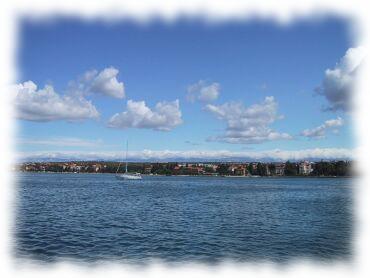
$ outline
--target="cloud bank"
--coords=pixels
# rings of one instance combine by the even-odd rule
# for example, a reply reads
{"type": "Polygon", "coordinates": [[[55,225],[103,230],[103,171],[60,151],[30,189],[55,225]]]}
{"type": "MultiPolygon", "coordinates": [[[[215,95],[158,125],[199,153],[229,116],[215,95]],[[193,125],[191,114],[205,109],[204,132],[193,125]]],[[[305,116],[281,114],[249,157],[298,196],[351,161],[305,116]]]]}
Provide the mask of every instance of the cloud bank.
{"type": "Polygon", "coordinates": [[[292,138],[289,134],[277,132],[268,127],[277,120],[282,118],[282,116],[278,115],[277,110],[278,105],[273,96],[270,96],[265,98],[261,104],[256,104],[246,107],[241,102],[228,102],[218,106],[209,104],[204,108],[213,114],[220,120],[225,121],[227,125],[225,134],[209,138],[209,141],[218,141],[230,143],[248,144],[259,143],[267,141],[291,139],[292,138]]]}
{"type": "Polygon", "coordinates": [[[179,100],[176,100],[172,102],[158,102],[153,109],[149,108],[144,101],[139,101],[127,100],[127,108],[125,112],[117,113],[111,117],[108,123],[108,126],[114,128],[119,128],[123,129],[128,128],[141,128],[157,130],[162,131],[167,131],[171,130],[183,122],[181,118],[182,114],[180,109],[179,100]]]}
{"type": "Polygon", "coordinates": [[[73,121],[89,119],[94,119],[99,117],[99,113],[93,104],[82,96],[60,95],[54,91],[53,86],[47,85],[42,89],[38,89],[36,84],[30,80],[21,84],[18,84],[11,87],[11,92],[16,113],[17,118],[32,121],[51,121],[60,120],[73,121]]]}
{"type": "MultiPolygon", "coordinates": [[[[258,151],[232,152],[227,150],[211,151],[206,150],[202,151],[191,150],[187,151],[172,151],[168,150],[158,151],[149,150],[137,151],[130,151],[127,158],[131,161],[148,161],[152,162],[159,161],[285,161],[289,160],[294,161],[306,160],[317,161],[322,159],[327,160],[345,160],[354,158],[354,150],[342,148],[317,148],[310,149],[291,151],[275,149],[276,150],[258,151]]],[[[95,161],[100,160],[113,161],[122,160],[122,151],[118,152],[38,152],[18,153],[18,161],[52,161],[75,160],[86,160],[95,161]]]]}
{"type": "Polygon", "coordinates": [[[319,126],[312,129],[307,129],[303,130],[301,134],[302,136],[311,138],[320,139],[325,138],[327,130],[331,130],[335,132],[338,130],[334,128],[339,127],[343,125],[344,123],[343,119],[339,116],[338,118],[325,121],[324,123],[319,126]]]}
{"type": "Polygon", "coordinates": [[[330,105],[326,108],[329,110],[336,111],[340,110],[346,112],[351,110],[351,98],[352,96],[357,74],[365,55],[365,51],[363,47],[357,47],[348,49],[345,55],[336,66],[332,69],[327,69],[322,83],[316,90],[319,94],[324,96],[327,100],[330,105]]]}

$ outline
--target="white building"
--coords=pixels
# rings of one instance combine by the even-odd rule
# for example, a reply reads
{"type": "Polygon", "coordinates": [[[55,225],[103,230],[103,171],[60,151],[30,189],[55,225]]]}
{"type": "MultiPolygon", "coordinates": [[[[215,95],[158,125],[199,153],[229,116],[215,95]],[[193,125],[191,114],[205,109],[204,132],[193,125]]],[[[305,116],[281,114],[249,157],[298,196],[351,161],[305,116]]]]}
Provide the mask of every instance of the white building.
{"type": "Polygon", "coordinates": [[[313,170],[310,162],[306,161],[304,161],[299,163],[299,174],[302,175],[306,175],[310,174],[313,170]]]}
{"type": "Polygon", "coordinates": [[[281,176],[284,175],[285,167],[285,163],[276,163],[275,166],[275,175],[281,176]]]}

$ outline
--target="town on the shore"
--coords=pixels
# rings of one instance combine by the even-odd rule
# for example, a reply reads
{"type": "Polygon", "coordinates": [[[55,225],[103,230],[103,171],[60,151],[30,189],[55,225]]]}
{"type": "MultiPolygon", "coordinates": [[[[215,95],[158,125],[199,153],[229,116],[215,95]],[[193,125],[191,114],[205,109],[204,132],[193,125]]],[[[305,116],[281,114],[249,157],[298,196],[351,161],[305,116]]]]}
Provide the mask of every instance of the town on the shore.
{"type": "MultiPolygon", "coordinates": [[[[250,162],[246,163],[226,162],[158,162],[153,163],[143,162],[132,162],[128,163],[128,172],[135,172],[150,175],[180,175],[203,176],[299,176],[352,176],[352,161],[341,161],[324,161],[312,162],[308,161],[292,162],[288,161],[284,162],[250,162]]],[[[72,173],[116,173],[118,168],[118,173],[125,172],[125,166],[118,162],[96,161],[71,161],[69,162],[31,162],[18,164],[16,169],[20,171],[33,172],[49,172],[72,173]]]]}

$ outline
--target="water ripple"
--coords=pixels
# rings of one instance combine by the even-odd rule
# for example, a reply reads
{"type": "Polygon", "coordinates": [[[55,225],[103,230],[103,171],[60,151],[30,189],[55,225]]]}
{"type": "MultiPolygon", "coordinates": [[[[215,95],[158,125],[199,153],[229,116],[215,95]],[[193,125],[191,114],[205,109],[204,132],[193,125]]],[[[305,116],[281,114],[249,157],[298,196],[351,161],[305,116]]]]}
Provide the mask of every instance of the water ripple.
{"type": "Polygon", "coordinates": [[[155,258],[170,262],[192,261],[210,263],[219,262],[226,259],[243,262],[248,261],[268,260],[278,262],[286,262],[293,259],[308,258],[320,261],[325,260],[350,259],[352,254],[352,228],[353,224],[351,179],[263,179],[244,179],[169,177],[146,177],[141,181],[129,184],[117,181],[113,175],[45,174],[26,174],[20,175],[15,232],[15,253],[18,258],[27,258],[44,262],[54,262],[66,259],[89,262],[104,261],[116,261],[141,263],[155,258]]]}

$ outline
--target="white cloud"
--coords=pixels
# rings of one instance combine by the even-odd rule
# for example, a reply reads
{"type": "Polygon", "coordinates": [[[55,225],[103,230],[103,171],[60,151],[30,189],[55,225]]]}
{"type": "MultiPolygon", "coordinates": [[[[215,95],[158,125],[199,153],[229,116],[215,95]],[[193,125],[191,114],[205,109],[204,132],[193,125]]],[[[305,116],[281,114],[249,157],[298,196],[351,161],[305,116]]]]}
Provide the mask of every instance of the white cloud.
{"type": "MultiPolygon", "coordinates": [[[[355,151],[351,149],[339,148],[317,148],[315,149],[308,149],[292,151],[282,150],[277,149],[273,150],[259,151],[252,151],[234,152],[226,150],[212,151],[206,150],[200,151],[196,150],[180,151],[163,150],[159,151],[146,150],[140,151],[130,151],[127,158],[132,161],[205,161],[285,161],[289,160],[293,161],[306,160],[341,160],[354,159],[354,155],[355,151]]],[[[122,151],[112,152],[65,152],[36,152],[18,153],[18,159],[25,161],[35,161],[50,160],[54,161],[63,160],[122,160],[122,151]]]]}
{"type": "Polygon", "coordinates": [[[70,82],[69,91],[75,94],[87,94],[91,93],[96,94],[100,94],[116,98],[121,98],[121,99],[125,97],[125,92],[124,83],[117,80],[117,76],[119,72],[119,70],[113,67],[108,67],[99,72],[97,70],[93,70],[85,72],[83,76],[76,82],[74,81],[70,82]]]}
{"type": "Polygon", "coordinates": [[[302,131],[301,135],[307,137],[311,138],[320,139],[325,138],[327,130],[331,129],[333,133],[338,133],[338,130],[334,128],[342,126],[344,123],[343,119],[339,116],[338,118],[325,121],[324,123],[319,126],[312,129],[306,129],[302,131]]]}
{"type": "Polygon", "coordinates": [[[85,72],[82,77],[75,81],[69,83],[67,94],[61,95],[57,93],[51,85],[47,85],[42,89],[38,89],[36,84],[31,81],[11,86],[12,97],[16,111],[17,117],[21,119],[33,121],[46,121],[63,120],[72,121],[93,118],[98,118],[99,114],[92,102],[84,97],[89,94],[100,94],[117,98],[125,98],[124,83],[118,82],[117,77],[119,71],[112,67],[108,67],[99,72],[95,70],[85,72]]]}
{"type": "Polygon", "coordinates": [[[195,100],[199,100],[203,102],[211,102],[215,100],[219,97],[220,91],[220,85],[217,83],[213,83],[208,85],[205,81],[201,80],[196,83],[191,85],[188,87],[187,100],[191,102],[194,102],[195,100]]]}
{"type": "Polygon", "coordinates": [[[355,85],[356,77],[357,72],[365,56],[365,52],[363,47],[357,47],[348,49],[345,55],[336,66],[332,69],[327,69],[325,72],[325,76],[323,81],[321,85],[317,88],[317,92],[325,97],[329,103],[329,107],[327,109],[335,111],[339,110],[348,111],[351,109],[351,103],[354,85],[355,85]]]}
{"type": "Polygon", "coordinates": [[[180,106],[179,105],[179,99],[172,102],[167,102],[165,101],[157,103],[154,109],[150,109],[145,103],[144,101],[139,101],[127,100],[127,110],[121,113],[117,113],[111,117],[109,121],[108,126],[115,128],[142,128],[158,130],[164,131],[168,131],[174,128],[182,123],[180,106]]]}
{"type": "Polygon", "coordinates": [[[44,121],[63,120],[72,121],[98,118],[99,114],[94,105],[82,96],[61,95],[57,94],[52,85],[47,85],[42,89],[38,89],[36,84],[31,81],[11,86],[11,92],[13,101],[16,111],[16,115],[19,119],[34,121],[44,121]]]}
{"type": "Polygon", "coordinates": [[[278,105],[273,96],[270,96],[265,98],[261,104],[256,104],[246,107],[241,102],[232,102],[217,106],[208,104],[205,109],[212,113],[220,120],[226,121],[227,125],[225,134],[209,138],[209,141],[221,141],[231,143],[240,143],[244,144],[257,143],[274,140],[289,139],[293,138],[289,134],[276,132],[268,126],[283,117],[277,114],[277,109],[278,105]]]}

